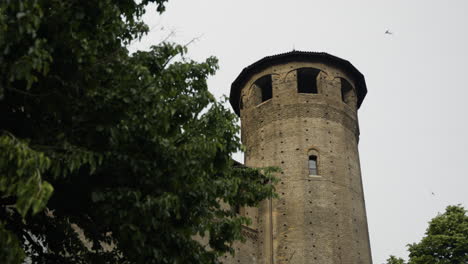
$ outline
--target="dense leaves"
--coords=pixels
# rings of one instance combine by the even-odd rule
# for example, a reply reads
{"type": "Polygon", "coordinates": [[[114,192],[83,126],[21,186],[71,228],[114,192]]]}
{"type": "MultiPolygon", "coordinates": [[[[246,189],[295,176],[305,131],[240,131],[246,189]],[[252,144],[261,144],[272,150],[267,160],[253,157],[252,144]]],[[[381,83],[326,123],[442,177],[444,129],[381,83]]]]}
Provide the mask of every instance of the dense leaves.
{"type": "Polygon", "coordinates": [[[387,258],[387,264],[405,264],[404,260],[402,258],[398,258],[394,256],[390,256],[388,260],[387,258]]]}
{"type": "Polygon", "coordinates": [[[195,62],[186,57],[186,47],[170,43],[160,43],[149,50],[128,54],[127,45],[147,33],[147,26],[140,20],[148,3],[153,3],[159,12],[164,11],[164,0],[106,0],[94,1],[72,0],[7,0],[0,2],[0,140],[0,263],[22,263],[24,256],[32,263],[217,263],[218,256],[231,251],[232,242],[241,239],[240,228],[250,220],[234,213],[229,207],[253,206],[263,199],[273,196],[272,171],[234,168],[230,155],[240,149],[236,116],[214,99],[207,89],[206,78],[217,70],[217,59],[209,58],[203,62],[195,62]],[[206,237],[208,245],[202,244],[193,238],[206,237]]]}
{"type": "MultiPolygon", "coordinates": [[[[419,243],[415,243],[408,245],[409,249],[409,259],[408,264],[425,264],[429,263],[448,264],[463,264],[468,263],[468,215],[466,210],[461,206],[448,206],[443,214],[438,215],[429,222],[429,226],[425,235],[419,243]]],[[[387,263],[390,264],[404,264],[403,259],[398,259],[392,256],[387,263]]]]}

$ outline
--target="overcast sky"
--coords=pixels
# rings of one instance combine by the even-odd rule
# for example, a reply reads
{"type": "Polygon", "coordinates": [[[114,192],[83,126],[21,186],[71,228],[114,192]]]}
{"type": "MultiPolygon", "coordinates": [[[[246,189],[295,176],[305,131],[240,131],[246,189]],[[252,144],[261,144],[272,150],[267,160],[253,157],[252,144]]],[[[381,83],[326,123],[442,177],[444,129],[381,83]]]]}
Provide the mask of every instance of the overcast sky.
{"type": "MultiPolygon", "coordinates": [[[[390,254],[407,258],[406,244],[419,241],[424,234],[428,221],[448,205],[457,204],[468,206],[468,119],[468,81],[464,79],[468,76],[468,0],[341,0],[295,0],[200,0],[194,1],[170,0],[165,13],[161,16],[149,11],[145,19],[153,31],[141,42],[133,45],[131,49],[145,49],[163,39],[172,31],[176,33],[170,40],[180,43],[186,43],[195,38],[199,39],[190,45],[190,57],[199,61],[214,54],[219,60],[220,70],[209,81],[210,91],[218,97],[229,94],[230,85],[244,67],[266,56],[296,50],[326,52],[349,61],[366,76],[368,93],[359,111],[361,134],[359,145],[371,244],[374,263],[383,263],[390,254]],[[384,34],[388,28],[394,35],[384,34]]],[[[235,158],[243,161],[239,153],[235,158]]]]}

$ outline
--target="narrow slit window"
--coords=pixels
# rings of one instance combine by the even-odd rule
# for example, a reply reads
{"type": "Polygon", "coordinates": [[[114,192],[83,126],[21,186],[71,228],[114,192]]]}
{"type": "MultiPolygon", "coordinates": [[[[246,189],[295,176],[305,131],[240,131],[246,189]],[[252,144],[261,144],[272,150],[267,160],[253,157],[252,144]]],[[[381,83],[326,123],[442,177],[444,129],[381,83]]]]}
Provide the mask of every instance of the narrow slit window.
{"type": "Polygon", "coordinates": [[[310,155],[309,158],[309,175],[318,175],[317,166],[317,156],[314,155],[310,155]]]}
{"type": "Polygon", "coordinates": [[[344,103],[348,105],[352,108],[354,109],[356,106],[356,97],[355,92],[352,85],[345,79],[344,78],[340,78],[341,84],[341,100],[343,100],[343,104],[344,103]]]}
{"type": "Polygon", "coordinates": [[[264,102],[272,98],[272,79],[271,75],[266,75],[262,77],[255,81],[255,85],[260,88],[261,94],[261,102],[264,102]]]}
{"type": "Polygon", "coordinates": [[[342,78],[340,78],[341,84],[341,91],[342,101],[347,104],[350,105],[352,102],[353,93],[353,89],[351,85],[346,79],[342,78]]]}
{"type": "Polygon", "coordinates": [[[317,77],[320,71],[320,70],[313,68],[302,68],[297,70],[297,83],[298,93],[307,93],[316,94],[318,93],[317,82],[317,77]]]}

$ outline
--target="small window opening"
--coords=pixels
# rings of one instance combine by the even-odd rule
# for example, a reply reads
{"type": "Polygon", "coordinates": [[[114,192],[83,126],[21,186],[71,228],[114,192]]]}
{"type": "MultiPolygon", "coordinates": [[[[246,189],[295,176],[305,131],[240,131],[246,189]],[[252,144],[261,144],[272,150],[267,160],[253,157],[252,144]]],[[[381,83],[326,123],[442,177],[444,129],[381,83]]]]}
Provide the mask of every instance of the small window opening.
{"type": "Polygon", "coordinates": [[[261,92],[261,96],[262,102],[264,102],[272,98],[272,79],[271,75],[266,75],[262,77],[255,81],[254,85],[255,85],[260,88],[261,92]]]}
{"type": "Polygon", "coordinates": [[[317,77],[320,71],[320,70],[313,68],[302,68],[297,70],[297,77],[298,93],[307,93],[316,94],[318,93],[317,84],[317,77]]]}
{"type": "Polygon", "coordinates": [[[344,78],[340,78],[341,84],[341,91],[342,101],[347,104],[351,106],[353,102],[353,97],[354,97],[352,85],[345,79],[344,78]]]}
{"type": "Polygon", "coordinates": [[[310,155],[309,158],[309,175],[318,175],[317,166],[317,156],[314,155],[310,155]]]}

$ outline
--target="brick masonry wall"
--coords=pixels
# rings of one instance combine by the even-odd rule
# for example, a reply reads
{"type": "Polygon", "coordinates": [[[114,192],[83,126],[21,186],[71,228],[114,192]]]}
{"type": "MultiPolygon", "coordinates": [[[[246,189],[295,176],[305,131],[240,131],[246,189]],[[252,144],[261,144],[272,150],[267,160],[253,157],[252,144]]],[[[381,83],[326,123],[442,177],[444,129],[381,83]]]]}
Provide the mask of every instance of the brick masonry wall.
{"type": "Polygon", "coordinates": [[[341,77],[353,84],[353,79],[337,69],[320,63],[300,63],[276,64],[253,76],[242,90],[243,109],[241,111],[242,142],[246,146],[245,165],[253,167],[276,166],[283,170],[279,175],[280,181],[276,187],[281,198],[270,201],[264,201],[259,208],[246,208],[245,212],[254,218],[254,223],[249,229],[254,236],[247,237],[247,243],[236,243],[236,257],[226,257],[225,263],[283,263],[298,264],[315,263],[372,264],[361,176],[358,149],[359,131],[355,96],[349,106],[341,101],[341,77]],[[303,67],[312,67],[322,70],[317,78],[318,94],[297,94],[296,70],[303,67]],[[253,82],[266,74],[273,74],[273,98],[258,105],[258,89],[253,82]],[[308,176],[308,154],[311,149],[318,154],[318,176],[308,176]]]}

